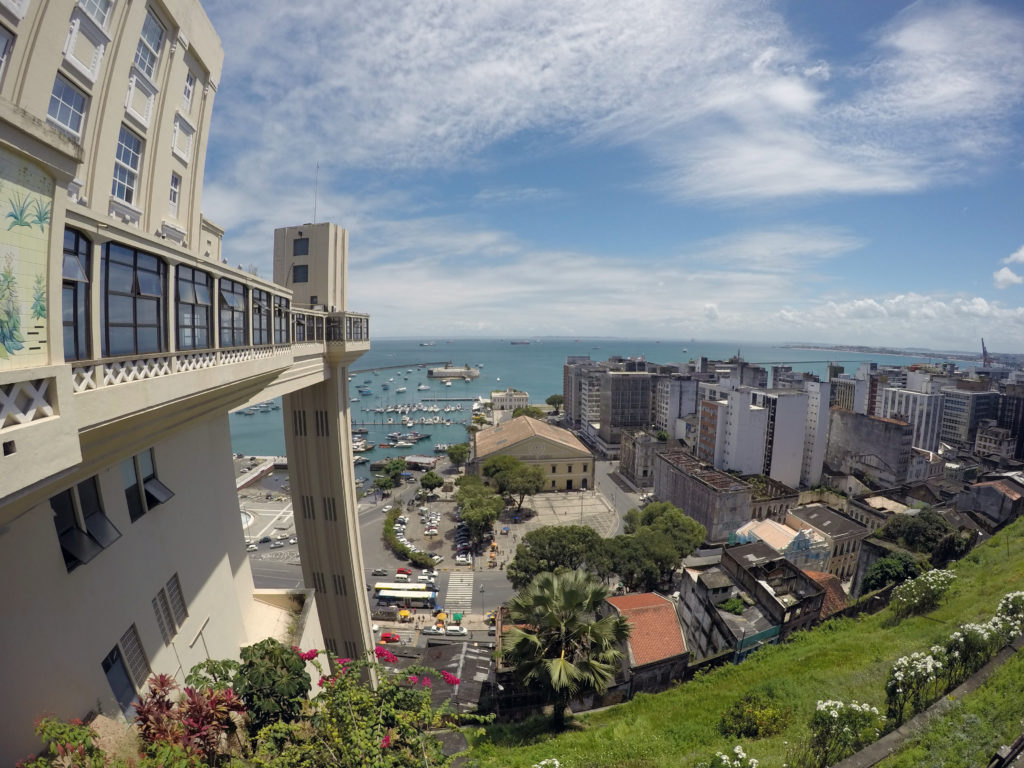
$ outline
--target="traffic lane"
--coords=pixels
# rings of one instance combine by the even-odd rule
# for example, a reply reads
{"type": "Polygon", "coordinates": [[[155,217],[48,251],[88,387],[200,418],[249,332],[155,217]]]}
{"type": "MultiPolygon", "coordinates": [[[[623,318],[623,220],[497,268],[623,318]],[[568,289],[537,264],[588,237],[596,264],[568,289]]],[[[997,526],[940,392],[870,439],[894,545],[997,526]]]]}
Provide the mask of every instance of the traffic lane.
{"type": "Polygon", "coordinates": [[[611,504],[619,519],[616,535],[624,531],[623,519],[628,510],[640,506],[639,494],[624,491],[609,475],[616,469],[616,462],[606,461],[601,461],[595,463],[595,484],[598,490],[611,504]]]}
{"type": "Polygon", "coordinates": [[[304,585],[301,568],[298,562],[290,562],[263,560],[250,557],[250,562],[253,578],[254,587],[261,589],[303,589],[304,585]]]}

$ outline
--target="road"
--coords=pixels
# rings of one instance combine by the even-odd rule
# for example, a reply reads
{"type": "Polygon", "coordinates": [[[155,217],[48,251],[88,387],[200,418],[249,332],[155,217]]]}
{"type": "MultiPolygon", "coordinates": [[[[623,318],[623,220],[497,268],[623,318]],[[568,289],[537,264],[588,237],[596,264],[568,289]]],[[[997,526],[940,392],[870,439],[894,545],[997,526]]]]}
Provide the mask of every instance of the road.
{"type": "Polygon", "coordinates": [[[640,506],[640,495],[630,490],[626,485],[622,484],[611,474],[617,470],[618,461],[596,461],[595,466],[595,485],[597,489],[606,499],[619,516],[619,525],[615,535],[623,533],[623,526],[622,519],[629,509],[640,506]]]}

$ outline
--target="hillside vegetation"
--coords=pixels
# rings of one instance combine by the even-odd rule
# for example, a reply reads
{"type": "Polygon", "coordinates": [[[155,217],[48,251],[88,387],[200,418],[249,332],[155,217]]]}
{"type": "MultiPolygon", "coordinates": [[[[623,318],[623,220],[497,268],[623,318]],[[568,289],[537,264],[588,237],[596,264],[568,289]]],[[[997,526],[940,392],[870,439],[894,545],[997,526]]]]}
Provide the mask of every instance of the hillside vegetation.
{"type": "MultiPolygon", "coordinates": [[[[493,725],[474,740],[471,755],[482,766],[531,766],[547,758],[557,758],[563,768],[653,768],[694,765],[713,756],[716,751],[730,752],[739,741],[748,755],[759,760],[764,768],[783,765],[792,745],[803,739],[818,699],[868,702],[885,711],[885,681],[895,659],[943,641],[961,623],[990,619],[1004,593],[1024,589],[1024,518],[1000,532],[953,566],[958,577],[942,605],[927,615],[909,617],[896,624],[890,610],[856,620],[836,619],[807,632],[796,633],[787,644],[764,648],[739,665],[722,667],[665,693],[639,696],[627,704],[577,718],[578,729],[557,735],[547,733],[539,718],[519,725],[493,725]],[[769,685],[778,703],[794,712],[785,730],[772,737],[740,740],[722,735],[718,728],[722,713],[745,694],[762,690],[769,685]]],[[[1005,737],[1000,730],[1019,731],[1022,705],[1014,711],[999,710],[1005,723],[981,729],[971,745],[981,753],[992,751],[1005,737]],[[991,745],[983,743],[982,730],[994,741],[991,745]]],[[[1017,675],[1001,674],[994,681],[1003,696],[1009,695],[1007,688],[1024,688],[1017,675]]],[[[954,710],[965,728],[978,716],[970,699],[954,710]]],[[[971,699],[994,695],[983,687],[971,699]]],[[[1019,670],[1019,661],[1006,666],[1019,670]]],[[[1024,691],[1012,698],[1021,701],[1024,691]]]]}

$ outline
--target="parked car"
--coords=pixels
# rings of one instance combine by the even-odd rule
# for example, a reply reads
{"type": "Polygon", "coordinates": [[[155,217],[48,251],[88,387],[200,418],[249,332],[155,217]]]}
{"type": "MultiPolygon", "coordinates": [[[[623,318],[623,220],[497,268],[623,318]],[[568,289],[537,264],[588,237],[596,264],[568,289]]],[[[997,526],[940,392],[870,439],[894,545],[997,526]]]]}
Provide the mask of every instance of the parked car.
{"type": "Polygon", "coordinates": [[[438,555],[434,554],[436,555],[432,555],[432,558],[435,564],[438,564],[444,560],[444,556],[438,555]]]}
{"type": "Polygon", "coordinates": [[[444,628],[437,626],[433,626],[431,627],[426,627],[421,630],[421,633],[425,635],[444,635],[445,633],[444,628]]]}
{"type": "Polygon", "coordinates": [[[401,642],[401,638],[397,633],[389,632],[383,632],[380,637],[380,641],[384,643],[394,643],[401,642]]]}
{"type": "Polygon", "coordinates": [[[258,546],[255,544],[249,544],[246,548],[247,553],[248,552],[253,552],[258,551],[258,546]]]}
{"type": "Polygon", "coordinates": [[[293,536],[288,539],[288,543],[293,545],[298,543],[297,542],[297,536],[293,536]]]}
{"type": "Polygon", "coordinates": [[[431,569],[422,569],[421,573],[422,573],[421,579],[435,579],[438,575],[438,571],[431,569]]]}
{"type": "Polygon", "coordinates": [[[371,571],[373,576],[388,576],[388,570],[384,568],[375,568],[371,571]]]}
{"type": "Polygon", "coordinates": [[[273,541],[270,546],[271,549],[278,548],[283,548],[284,546],[284,542],[280,541],[273,541]]]}
{"type": "Polygon", "coordinates": [[[417,576],[417,580],[421,581],[428,582],[432,581],[432,577],[428,575],[424,574],[417,576]]]}
{"type": "Polygon", "coordinates": [[[468,636],[469,632],[465,627],[459,626],[448,626],[445,630],[445,634],[451,636],[461,636],[463,637],[468,636]]]}
{"type": "Polygon", "coordinates": [[[411,575],[412,573],[411,569],[404,567],[400,567],[396,569],[396,573],[398,574],[411,575]]]}
{"type": "Polygon", "coordinates": [[[270,543],[272,539],[268,536],[263,536],[263,537],[259,539],[259,543],[263,544],[264,543],[270,543]]]}
{"type": "Polygon", "coordinates": [[[455,563],[458,565],[467,565],[471,564],[471,560],[469,556],[461,554],[455,557],[455,563]]]}

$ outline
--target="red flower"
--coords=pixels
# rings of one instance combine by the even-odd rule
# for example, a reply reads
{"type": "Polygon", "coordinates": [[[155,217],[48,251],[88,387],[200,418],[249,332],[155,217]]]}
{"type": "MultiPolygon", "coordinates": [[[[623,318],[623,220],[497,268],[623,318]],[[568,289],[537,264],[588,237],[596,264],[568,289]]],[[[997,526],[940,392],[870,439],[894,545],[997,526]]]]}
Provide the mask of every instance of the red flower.
{"type": "Polygon", "coordinates": [[[381,747],[385,749],[389,748],[391,744],[391,739],[390,732],[383,737],[381,743],[381,747]]]}
{"type": "Polygon", "coordinates": [[[425,687],[430,688],[431,686],[431,681],[429,677],[423,677],[422,681],[422,685],[425,687]]]}
{"type": "Polygon", "coordinates": [[[441,675],[444,681],[449,685],[454,686],[460,684],[460,679],[456,676],[446,670],[441,671],[441,675]]]}
{"type": "Polygon", "coordinates": [[[407,679],[410,684],[415,685],[418,683],[419,679],[417,675],[410,675],[407,679]]]}

